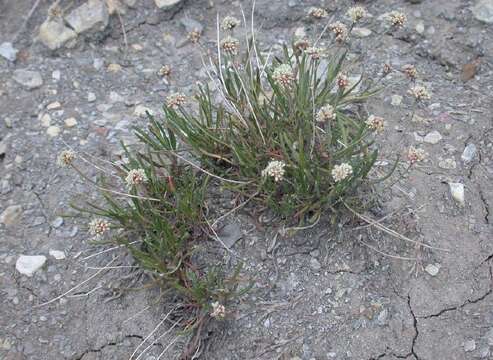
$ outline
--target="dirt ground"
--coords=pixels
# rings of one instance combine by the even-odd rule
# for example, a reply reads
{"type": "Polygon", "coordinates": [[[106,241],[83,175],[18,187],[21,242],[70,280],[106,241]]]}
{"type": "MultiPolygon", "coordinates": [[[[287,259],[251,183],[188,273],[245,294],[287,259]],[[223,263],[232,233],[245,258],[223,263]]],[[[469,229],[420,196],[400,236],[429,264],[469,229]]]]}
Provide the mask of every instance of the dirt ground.
{"type": "MultiPolygon", "coordinates": [[[[374,71],[387,62],[397,69],[406,64],[416,64],[421,78],[431,89],[432,99],[411,118],[412,104],[406,94],[409,85],[394,73],[388,87],[369,104],[371,111],[386,118],[386,131],[380,138],[382,161],[389,160],[412,144],[426,150],[427,160],[383,193],[379,207],[367,215],[377,219],[390,214],[382,223],[409,237],[427,243],[435,249],[418,248],[370,227],[353,229],[357,224],[344,222],[329,227],[330,213],[324,223],[290,238],[276,237],[276,222],[267,222],[261,231],[245,210],[229,219],[230,227],[241,236],[232,249],[246,260],[245,273],[254,280],[254,288],[241,300],[227,320],[212,327],[202,347],[202,359],[363,359],[413,359],[426,360],[493,359],[493,229],[491,223],[493,204],[493,26],[477,20],[471,10],[477,0],[362,1],[374,18],[361,26],[374,31],[369,37],[354,37],[355,68],[374,71]],[[379,35],[379,15],[396,8],[408,15],[408,26],[395,36],[379,35]],[[451,197],[449,182],[464,184],[466,201],[461,205],[451,197]],[[463,149],[473,143],[476,149],[471,160],[463,160],[463,149]],[[388,254],[419,259],[413,262],[383,255],[368,246],[388,254]],[[437,130],[441,137],[427,135],[437,130]]],[[[131,126],[147,121],[134,112],[143,105],[158,113],[165,95],[178,88],[190,94],[196,81],[207,81],[196,47],[187,41],[183,20],[192,19],[204,26],[203,43],[211,45],[215,39],[216,15],[240,14],[240,3],[249,17],[251,1],[187,0],[175,11],[160,11],[152,0],[142,0],[119,17],[113,15],[105,31],[78,38],[74,47],[51,52],[35,38],[52,1],[42,1],[14,43],[19,52],[15,63],[0,58],[0,143],[6,147],[0,154],[0,213],[13,206],[18,209],[7,224],[0,224],[0,360],[100,359],[155,359],[173,341],[175,333],[168,322],[156,328],[170,308],[154,289],[119,293],[115,288],[132,280],[132,269],[97,270],[114,258],[112,265],[129,265],[132,261],[119,249],[88,257],[103,250],[89,245],[85,224],[79,219],[61,219],[75,195],[95,193],[72,173],[56,166],[56,155],[68,145],[98,157],[113,158],[118,155],[119,141],[134,142],[131,126]],[[14,266],[21,255],[46,255],[46,265],[31,277],[21,275],[14,266]],[[16,69],[39,71],[44,84],[30,91],[12,78],[16,69]],[[42,307],[36,306],[54,298],[95,274],[99,273],[65,297],[42,307]],[[155,74],[166,63],[174,70],[168,83],[155,74]],[[56,260],[49,250],[62,250],[67,258],[56,260]],[[60,102],[60,108],[46,109],[52,102],[60,102]],[[137,348],[155,327],[155,334],[137,348]]],[[[350,5],[350,1],[257,0],[260,48],[267,51],[271,45],[289,41],[298,27],[310,32],[318,26],[306,19],[307,7],[325,5],[337,19],[350,5]]],[[[1,0],[0,5],[0,43],[13,40],[34,0],[1,0]]],[[[173,359],[180,347],[179,339],[161,359],[173,359]]]]}

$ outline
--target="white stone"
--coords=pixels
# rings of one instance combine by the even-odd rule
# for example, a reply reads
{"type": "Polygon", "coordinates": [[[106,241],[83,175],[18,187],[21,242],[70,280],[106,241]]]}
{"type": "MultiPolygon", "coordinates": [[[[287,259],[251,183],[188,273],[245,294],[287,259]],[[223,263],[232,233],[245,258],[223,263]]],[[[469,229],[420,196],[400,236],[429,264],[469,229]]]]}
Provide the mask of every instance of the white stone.
{"type": "Polygon", "coordinates": [[[59,250],[49,250],[49,255],[51,256],[57,260],[62,260],[66,258],[66,256],[64,252],[59,250]]]}
{"type": "Polygon", "coordinates": [[[154,115],[154,112],[150,109],[149,108],[142,105],[137,105],[134,111],[134,115],[137,116],[141,117],[145,117],[147,116],[146,112],[148,112],[152,115],[154,115]]]}
{"type": "Polygon", "coordinates": [[[37,255],[31,256],[25,255],[21,255],[16,262],[16,270],[20,273],[29,277],[30,277],[37,271],[42,268],[46,261],[46,257],[43,255],[37,255]]]}
{"type": "Polygon", "coordinates": [[[51,124],[51,116],[48,114],[43,114],[40,120],[42,126],[45,127],[49,127],[51,124]]]}
{"type": "Polygon", "coordinates": [[[55,102],[53,102],[47,105],[47,110],[53,110],[60,109],[61,107],[61,103],[57,101],[55,102]]]}
{"type": "Polygon", "coordinates": [[[74,31],[65,25],[61,19],[60,20],[56,19],[57,20],[46,20],[41,26],[39,32],[39,38],[41,42],[51,50],[56,50],[60,48],[64,45],[71,40],[75,39],[77,35],[74,31]]]}
{"type": "Polygon", "coordinates": [[[166,10],[171,8],[178,4],[183,0],[154,0],[157,7],[158,7],[161,9],[166,10]]]}
{"type": "Polygon", "coordinates": [[[445,169],[451,170],[456,168],[456,162],[454,158],[445,158],[447,159],[440,160],[438,165],[439,165],[440,168],[445,169]]]}
{"type": "Polygon", "coordinates": [[[73,117],[71,117],[64,120],[64,122],[66,127],[71,128],[77,125],[77,120],[73,117]]]}
{"type": "Polygon", "coordinates": [[[100,31],[104,30],[108,24],[109,18],[108,10],[104,2],[100,0],[88,0],[86,3],[75,9],[65,18],[67,22],[75,31],[78,34],[85,32],[89,30],[100,31]]]}
{"type": "Polygon", "coordinates": [[[110,102],[116,103],[117,102],[123,102],[125,101],[124,97],[119,94],[116,92],[115,91],[111,91],[109,95],[109,98],[110,102]]]}
{"type": "Polygon", "coordinates": [[[464,351],[466,352],[470,352],[475,350],[476,348],[476,344],[474,340],[469,340],[464,343],[464,351]]]}
{"type": "Polygon", "coordinates": [[[22,212],[22,207],[19,205],[12,205],[8,207],[1,213],[0,218],[0,223],[2,223],[8,226],[13,225],[19,222],[22,212]]]}
{"type": "Polygon", "coordinates": [[[61,78],[61,72],[58,70],[56,70],[52,72],[52,79],[56,81],[59,81],[61,78]]]}
{"type": "Polygon", "coordinates": [[[472,8],[472,12],[476,19],[480,21],[484,22],[488,24],[493,24],[493,0],[481,0],[472,8]]]}
{"type": "Polygon", "coordinates": [[[395,106],[399,106],[402,102],[403,97],[399,95],[392,95],[391,98],[391,105],[395,106]]]}
{"type": "Polygon", "coordinates": [[[466,205],[465,204],[464,188],[464,184],[460,183],[449,183],[450,191],[453,199],[462,206],[466,205]]]}
{"type": "Polygon", "coordinates": [[[440,265],[430,264],[425,267],[425,271],[432,276],[436,276],[438,273],[440,269],[440,265]]]}
{"type": "Polygon", "coordinates": [[[55,137],[59,135],[61,131],[61,129],[57,126],[49,126],[46,132],[50,137],[55,137]]]}
{"type": "Polygon", "coordinates": [[[351,33],[355,36],[357,37],[364,38],[369,36],[373,33],[372,32],[370,29],[366,28],[354,27],[351,33]]]}
{"type": "Polygon", "coordinates": [[[96,96],[93,92],[89,92],[87,96],[87,101],[90,102],[94,102],[96,100],[96,96]]]}
{"type": "Polygon", "coordinates": [[[461,156],[461,158],[465,163],[469,162],[473,160],[477,152],[477,149],[474,143],[469,143],[465,148],[461,156]]]}
{"type": "Polygon", "coordinates": [[[423,34],[425,30],[425,27],[423,21],[419,21],[416,25],[415,30],[416,28],[416,30],[419,34],[423,34]]]}
{"type": "Polygon", "coordinates": [[[18,50],[13,47],[12,43],[8,42],[5,42],[0,45],[0,56],[1,56],[10,61],[13,62],[16,60],[16,55],[17,57],[18,50]]]}
{"type": "Polygon", "coordinates": [[[31,90],[42,86],[43,82],[41,75],[38,71],[33,71],[22,69],[16,69],[13,74],[13,79],[18,83],[28,89],[31,90]]]}
{"type": "Polygon", "coordinates": [[[441,135],[438,131],[434,130],[426,135],[424,138],[424,142],[431,144],[436,144],[442,140],[442,136],[441,135]]]}

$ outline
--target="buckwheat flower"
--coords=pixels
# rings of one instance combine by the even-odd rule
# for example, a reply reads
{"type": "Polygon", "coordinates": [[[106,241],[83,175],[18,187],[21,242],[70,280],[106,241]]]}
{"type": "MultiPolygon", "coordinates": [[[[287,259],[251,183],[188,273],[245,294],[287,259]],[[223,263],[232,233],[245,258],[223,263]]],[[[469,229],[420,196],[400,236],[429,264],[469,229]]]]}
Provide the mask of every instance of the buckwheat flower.
{"type": "Polygon", "coordinates": [[[377,132],[382,132],[384,129],[384,119],[381,117],[379,117],[372,115],[371,114],[365,122],[369,128],[377,132]]]}
{"type": "Polygon", "coordinates": [[[295,41],[293,45],[294,49],[300,52],[303,51],[307,50],[310,46],[310,44],[309,40],[305,39],[299,39],[295,41]]]}
{"type": "Polygon", "coordinates": [[[409,162],[412,164],[417,163],[415,162],[423,161],[425,158],[425,153],[423,149],[419,149],[412,146],[411,146],[408,151],[407,157],[409,162]]]}
{"type": "Polygon", "coordinates": [[[347,76],[343,74],[340,74],[337,79],[337,85],[342,89],[346,88],[349,84],[349,80],[347,76]]]}
{"type": "Polygon", "coordinates": [[[262,177],[273,177],[275,182],[280,182],[283,178],[285,173],[285,169],[284,169],[286,164],[283,161],[271,160],[266,167],[261,173],[262,177]]]}
{"type": "Polygon", "coordinates": [[[195,30],[190,31],[187,36],[188,40],[193,43],[198,43],[201,37],[201,33],[199,30],[195,29],[195,30]]]}
{"type": "Polygon", "coordinates": [[[158,75],[163,77],[165,76],[169,76],[171,73],[171,67],[169,65],[165,65],[161,67],[158,72],[158,75]]]}
{"type": "Polygon", "coordinates": [[[130,187],[144,183],[148,181],[148,179],[144,170],[145,169],[133,169],[128,172],[128,173],[125,179],[126,182],[128,187],[130,187]]]}
{"type": "Polygon", "coordinates": [[[336,41],[339,42],[344,42],[346,39],[348,35],[348,30],[346,25],[338,21],[329,26],[329,28],[335,35],[336,41]]]}
{"type": "Polygon", "coordinates": [[[228,36],[228,37],[222,40],[220,44],[222,49],[227,53],[234,55],[238,54],[238,51],[240,43],[239,40],[236,39],[232,37],[228,36]]]}
{"type": "Polygon", "coordinates": [[[417,101],[427,100],[431,99],[431,96],[428,91],[424,86],[420,85],[417,85],[408,90],[408,93],[414,97],[417,101]]]}
{"type": "Polygon", "coordinates": [[[95,237],[98,238],[102,237],[109,229],[109,222],[105,220],[100,218],[97,218],[92,220],[89,224],[89,233],[95,237]]]}
{"type": "Polygon", "coordinates": [[[407,64],[403,66],[402,70],[407,77],[412,80],[416,79],[417,75],[417,70],[414,65],[408,64],[407,64]]]}
{"type": "Polygon", "coordinates": [[[292,68],[287,64],[282,64],[280,65],[274,69],[272,77],[277,84],[284,86],[288,86],[294,82],[295,80],[295,76],[294,76],[292,68]]]}
{"type": "Polygon", "coordinates": [[[222,20],[221,25],[222,30],[232,30],[240,24],[240,20],[232,16],[227,16],[222,20]]]}
{"type": "Polygon", "coordinates": [[[316,120],[319,122],[326,122],[330,120],[335,120],[336,116],[335,110],[333,106],[329,104],[327,104],[319,109],[316,116],[316,120]]]}
{"type": "Polygon", "coordinates": [[[343,163],[339,165],[335,165],[331,173],[333,178],[334,178],[335,182],[339,182],[349,177],[353,174],[353,169],[351,165],[346,163],[343,163]]]}
{"type": "Polygon", "coordinates": [[[360,6],[355,6],[348,9],[347,14],[352,20],[353,22],[357,22],[366,16],[367,16],[367,13],[364,7],[360,6]]]}
{"type": "Polygon", "coordinates": [[[385,76],[392,72],[392,68],[390,64],[385,63],[383,66],[383,75],[385,76]]]}
{"type": "Polygon", "coordinates": [[[180,93],[171,93],[166,99],[166,105],[171,108],[175,109],[185,104],[186,100],[186,98],[184,94],[180,93]]]}
{"type": "Polygon", "coordinates": [[[397,11],[391,11],[388,15],[388,20],[391,25],[397,28],[402,27],[403,27],[407,19],[406,15],[404,13],[397,11]]]}
{"type": "Polygon", "coordinates": [[[311,7],[310,9],[309,7],[308,13],[310,16],[316,19],[320,19],[325,18],[329,15],[325,9],[316,7],[311,7]]]}
{"type": "Polygon", "coordinates": [[[217,318],[221,318],[221,319],[225,318],[226,312],[225,306],[221,304],[218,302],[212,302],[211,304],[212,308],[211,317],[217,318]]]}
{"type": "Polygon", "coordinates": [[[75,152],[71,150],[63,150],[58,156],[57,158],[57,162],[58,166],[62,167],[66,167],[71,165],[74,160],[75,160],[76,156],[75,152]]]}
{"type": "Polygon", "coordinates": [[[305,51],[311,58],[313,60],[318,60],[322,57],[326,55],[325,54],[326,49],[319,47],[310,47],[305,50],[305,51]]]}

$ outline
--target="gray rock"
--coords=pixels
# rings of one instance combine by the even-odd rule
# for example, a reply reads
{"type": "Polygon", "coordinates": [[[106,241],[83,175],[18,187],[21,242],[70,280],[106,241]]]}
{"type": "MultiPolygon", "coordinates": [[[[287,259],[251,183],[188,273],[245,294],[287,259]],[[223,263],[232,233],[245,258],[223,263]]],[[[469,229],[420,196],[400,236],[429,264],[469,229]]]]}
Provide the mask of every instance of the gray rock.
{"type": "Polygon", "coordinates": [[[461,183],[449,183],[450,191],[453,199],[462,206],[465,204],[464,191],[464,185],[461,183]]]}
{"type": "Polygon", "coordinates": [[[109,21],[109,16],[108,9],[102,0],[88,0],[86,3],[73,10],[65,19],[68,23],[75,31],[78,34],[91,30],[92,31],[101,31],[105,29],[109,21]]]}
{"type": "Polygon", "coordinates": [[[17,259],[15,267],[17,271],[22,274],[30,277],[37,271],[42,268],[46,261],[46,257],[43,255],[38,255],[30,256],[26,255],[22,255],[17,259]]]}
{"type": "Polygon", "coordinates": [[[51,256],[57,260],[62,260],[66,258],[66,256],[64,252],[59,250],[49,250],[49,255],[51,256]]]}
{"type": "Polygon", "coordinates": [[[440,268],[440,266],[435,264],[430,264],[425,267],[425,271],[430,275],[432,276],[436,276],[439,272],[440,268]]]}
{"type": "Polygon", "coordinates": [[[477,149],[474,143],[469,143],[465,148],[463,152],[461,157],[464,162],[471,162],[474,158],[477,152],[477,149]]]}
{"type": "Polygon", "coordinates": [[[233,222],[224,226],[220,231],[218,235],[225,245],[229,248],[233,247],[236,242],[243,236],[243,234],[238,224],[233,222]]]}
{"type": "Polygon", "coordinates": [[[464,343],[464,348],[465,352],[470,352],[475,350],[476,348],[476,344],[474,340],[469,340],[464,343]]]}
{"type": "Polygon", "coordinates": [[[357,37],[362,38],[364,38],[370,36],[372,33],[371,29],[359,27],[354,27],[351,33],[352,34],[357,37]]]}
{"type": "Polygon", "coordinates": [[[316,258],[312,258],[310,261],[310,266],[313,270],[317,271],[321,269],[321,265],[319,261],[316,258]]]}
{"type": "Polygon", "coordinates": [[[182,26],[184,26],[186,32],[188,33],[194,31],[201,33],[203,32],[203,25],[199,22],[195,20],[188,17],[185,17],[179,20],[182,26]]]}
{"type": "Polygon", "coordinates": [[[0,56],[1,56],[10,61],[13,62],[17,59],[16,58],[18,50],[13,47],[12,43],[8,42],[5,42],[0,45],[0,56]]]}
{"type": "Polygon", "coordinates": [[[383,309],[379,314],[377,318],[377,321],[379,325],[385,325],[387,322],[388,315],[388,311],[387,309],[383,309]]]}
{"type": "Polygon", "coordinates": [[[486,340],[489,346],[493,346],[493,326],[485,335],[486,340]]]}
{"type": "Polygon", "coordinates": [[[23,69],[18,69],[14,71],[13,78],[17,83],[30,90],[35,89],[43,85],[43,80],[40,73],[36,71],[31,71],[23,69]]]}
{"type": "Polygon", "coordinates": [[[182,3],[182,0],[154,0],[157,7],[161,8],[159,9],[167,10],[172,8],[182,3]]]}
{"type": "Polygon", "coordinates": [[[19,205],[12,205],[8,207],[1,213],[0,218],[0,223],[2,223],[6,225],[6,226],[10,226],[18,223],[20,220],[22,213],[22,207],[19,205]]]}
{"type": "Polygon", "coordinates": [[[438,131],[434,130],[426,135],[424,138],[424,142],[431,144],[436,144],[442,140],[442,136],[441,135],[438,131]]]}
{"type": "Polygon", "coordinates": [[[493,0],[480,0],[476,5],[471,8],[472,12],[475,18],[480,21],[484,22],[488,24],[493,24],[493,0]]]}
{"type": "Polygon", "coordinates": [[[55,218],[53,222],[51,224],[54,228],[58,228],[63,225],[64,221],[65,220],[61,217],[56,217],[58,218],[55,218]]]}
{"type": "Polygon", "coordinates": [[[62,20],[47,20],[40,26],[39,35],[39,40],[47,47],[52,50],[56,50],[64,46],[68,42],[76,38],[77,34],[73,30],[66,26],[64,24],[62,20]]]}

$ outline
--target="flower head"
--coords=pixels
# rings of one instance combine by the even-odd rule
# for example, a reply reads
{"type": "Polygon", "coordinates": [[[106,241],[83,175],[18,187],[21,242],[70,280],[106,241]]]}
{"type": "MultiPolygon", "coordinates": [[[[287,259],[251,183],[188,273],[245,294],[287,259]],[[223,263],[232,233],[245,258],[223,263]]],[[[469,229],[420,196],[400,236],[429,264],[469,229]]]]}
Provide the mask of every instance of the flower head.
{"type": "Polygon", "coordinates": [[[306,39],[302,38],[304,39],[299,39],[295,41],[293,45],[294,49],[300,52],[303,51],[308,50],[306,49],[310,48],[310,43],[308,39],[306,39]]]}
{"type": "Polygon", "coordinates": [[[409,163],[413,164],[417,162],[422,161],[425,159],[425,153],[423,149],[416,148],[412,146],[408,149],[407,159],[408,158],[409,163]]]}
{"type": "Polygon", "coordinates": [[[237,39],[230,36],[228,36],[228,37],[222,40],[220,44],[222,49],[227,53],[234,55],[238,54],[238,51],[240,43],[237,39]]]}
{"type": "Polygon", "coordinates": [[[286,164],[283,161],[271,160],[261,174],[263,178],[264,177],[268,176],[273,177],[275,182],[280,182],[283,178],[285,173],[285,169],[284,169],[286,164]]]}
{"type": "Polygon", "coordinates": [[[100,218],[97,218],[92,220],[89,224],[89,233],[97,238],[99,238],[103,236],[109,229],[109,222],[105,220],[100,218]]]}
{"type": "Polygon", "coordinates": [[[431,95],[425,87],[421,85],[417,85],[413,87],[407,92],[411,95],[418,101],[431,99],[431,95]]]}
{"type": "Polygon", "coordinates": [[[348,34],[348,30],[346,25],[338,21],[329,26],[329,28],[335,35],[336,41],[340,43],[344,42],[347,38],[348,34]]]}
{"type": "Polygon", "coordinates": [[[384,129],[384,119],[381,117],[379,117],[372,115],[371,114],[365,122],[369,128],[377,132],[382,132],[384,129]]]}
{"type": "Polygon", "coordinates": [[[308,9],[308,14],[312,17],[316,19],[320,19],[325,18],[329,15],[325,9],[316,7],[312,7],[308,9]]]}
{"type": "Polygon", "coordinates": [[[186,100],[186,96],[184,94],[180,93],[171,93],[166,99],[166,105],[170,108],[175,109],[185,104],[186,100]]]}
{"type": "Polygon", "coordinates": [[[336,116],[335,110],[333,106],[329,104],[326,105],[320,108],[316,116],[316,120],[319,122],[326,122],[330,120],[335,120],[336,116]]]}
{"type": "Polygon", "coordinates": [[[343,89],[349,86],[349,81],[348,77],[344,74],[340,74],[337,79],[337,84],[339,88],[343,89]]]}
{"type": "Polygon", "coordinates": [[[287,86],[291,84],[295,81],[295,77],[293,73],[293,71],[290,65],[286,64],[282,64],[280,65],[274,69],[272,77],[276,83],[283,86],[287,86]]]}
{"type": "Polygon", "coordinates": [[[392,72],[392,70],[393,70],[391,65],[386,63],[383,66],[383,67],[382,71],[384,76],[385,76],[392,72]]]}
{"type": "Polygon", "coordinates": [[[366,16],[367,16],[367,13],[364,7],[360,6],[355,6],[348,9],[347,14],[352,20],[353,22],[357,22],[366,16]]]}
{"type": "Polygon", "coordinates": [[[128,172],[128,173],[125,179],[126,182],[128,187],[130,187],[144,183],[148,181],[148,179],[144,170],[145,169],[133,169],[128,172]]]}
{"type": "Polygon", "coordinates": [[[212,308],[212,312],[211,312],[210,316],[216,318],[224,318],[226,314],[225,306],[221,304],[218,302],[212,302],[211,304],[212,308]]]}
{"type": "Polygon", "coordinates": [[[333,179],[334,177],[335,182],[339,182],[349,177],[353,174],[353,169],[351,165],[346,163],[343,163],[339,165],[335,165],[331,172],[333,179]]]}
{"type": "Polygon", "coordinates": [[[414,65],[408,64],[407,64],[403,66],[402,70],[407,77],[412,80],[416,79],[417,75],[417,70],[414,65]]]}
{"type": "Polygon", "coordinates": [[[305,51],[311,58],[313,60],[318,60],[322,57],[325,56],[326,49],[325,48],[317,47],[308,47],[305,51]]]}
{"type": "Polygon", "coordinates": [[[394,27],[398,28],[403,27],[407,20],[407,18],[405,14],[401,12],[397,11],[391,11],[388,15],[388,20],[390,24],[394,27]]]}
{"type": "Polygon", "coordinates": [[[158,74],[160,76],[169,76],[171,73],[171,67],[168,65],[164,65],[159,69],[158,74]]]}
{"type": "Polygon", "coordinates": [[[222,30],[232,30],[240,24],[240,20],[232,16],[227,16],[222,20],[221,25],[222,30]]]}
{"type": "Polygon", "coordinates": [[[66,167],[72,164],[73,161],[75,160],[76,156],[75,152],[71,150],[64,150],[58,155],[57,160],[57,162],[58,166],[62,167],[66,167]]]}
{"type": "Polygon", "coordinates": [[[195,29],[195,30],[190,31],[187,36],[188,40],[193,43],[195,44],[198,43],[201,37],[201,33],[199,30],[195,29]]]}

